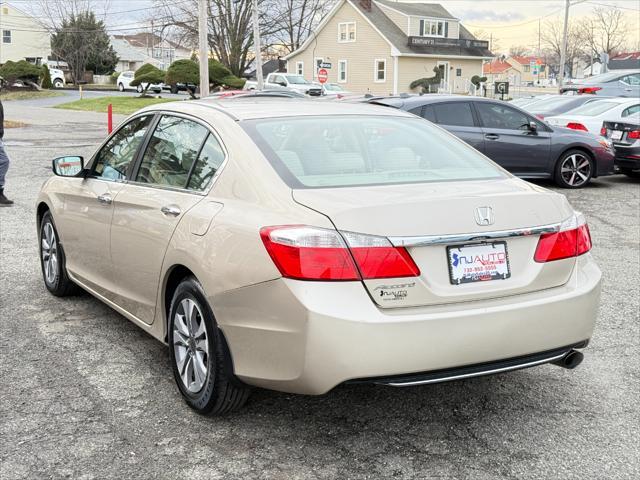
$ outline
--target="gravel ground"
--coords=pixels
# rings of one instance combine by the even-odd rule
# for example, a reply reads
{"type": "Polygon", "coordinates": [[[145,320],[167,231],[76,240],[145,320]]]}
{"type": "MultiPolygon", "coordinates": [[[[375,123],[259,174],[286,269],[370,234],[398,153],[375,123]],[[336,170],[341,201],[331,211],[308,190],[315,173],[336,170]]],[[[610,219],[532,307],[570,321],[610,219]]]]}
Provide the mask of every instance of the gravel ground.
{"type": "Polygon", "coordinates": [[[50,175],[50,158],[75,152],[89,156],[106,131],[104,115],[29,107],[13,102],[6,104],[7,118],[26,122],[31,126],[7,131],[8,152],[12,159],[6,191],[17,203],[13,209],[0,209],[0,479],[69,478],[379,479],[383,478],[494,479],[511,478],[640,479],[638,440],[640,384],[639,378],[640,184],[619,175],[596,181],[584,190],[566,192],[575,207],[587,213],[595,243],[593,253],[605,275],[599,323],[583,364],[573,372],[547,365],[537,368],[471,380],[407,389],[370,386],[342,386],[322,397],[298,396],[257,390],[243,411],[223,418],[202,417],[189,410],[181,399],[171,376],[167,348],[89,295],[61,300],[46,293],[39,271],[34,220],[34,200],[43,180],[50,175]]]}

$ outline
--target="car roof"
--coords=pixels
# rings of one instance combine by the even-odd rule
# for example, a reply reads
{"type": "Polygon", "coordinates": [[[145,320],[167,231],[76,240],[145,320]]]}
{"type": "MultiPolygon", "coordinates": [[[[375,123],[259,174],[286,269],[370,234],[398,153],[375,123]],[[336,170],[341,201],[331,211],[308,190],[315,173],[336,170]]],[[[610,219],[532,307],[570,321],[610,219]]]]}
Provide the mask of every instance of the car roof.
{"type": "Polygon", "coordinates": [[[201,115],[203,106],[215,109],[230,116],[236,120],[245,120],[302,116],[363,115],[405,117],[414,118],[410,114],[394,109],[382,109],[378,106],[364,103],[358,104],[339,102],[328,102],[293,98],[271,97],[254,97],[248,95],[216,99],[207,99],[192,101],[182,101],[163,103],[147,107],[144,111],[169,110],[190,114],[201,115]]]}
{"type": "Polygon", "coordinates": [[[408,109],[432,103],[453,102],[473,101],[493,103],[502,103],[501,100],[480,97],[445,94],[424,94],[426,95],[406,96],[395,96],[372,100],[371,103],[392,106],[398,108],[408,109]]]}

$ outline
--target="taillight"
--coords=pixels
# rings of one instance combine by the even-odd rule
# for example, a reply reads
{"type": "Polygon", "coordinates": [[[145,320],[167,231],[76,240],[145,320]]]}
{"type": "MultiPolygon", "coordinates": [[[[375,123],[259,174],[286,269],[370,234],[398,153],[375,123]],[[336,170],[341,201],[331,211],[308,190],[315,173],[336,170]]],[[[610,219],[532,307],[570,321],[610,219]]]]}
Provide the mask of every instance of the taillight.
{"type": "Polygon", "coordinates": [[[566,128],[577,130],[585,131],[589,131],[588,130],[583,124],[576,122],[569,122],[566,126],[566,128]]]}
{"type": "Polygon", "coordinates": [[[635,130],[627,133],[627,138],[630,139],[640,139],[640,130],[635,130]]]}
{"type": "Polygon", "coordinates": [[[536,117],[541,120],[544,120],[545,116],[542,114],[535,114],[536,117]]]}
{"type": "Polygon", "coordinates": [[[602,126],[600,131],[600,135],[606,137],[607,135],[607,128],[603,126],[602,126]]]}
{"type": "Polygon", "coordinates": [[[347,281],[352,280],[416,276],[420,274],[419,269],[405,249],[393,246],[387,238],[344,232],[340,233],[334,230],[304,226],[277,226],[261,228],[260,233],[264,244],[274,263],[284,277],[303,280],[347,281]]]}
{"type": "Polygon", "coordinates": [[[597,91],[602,90],[602,87],[585,87],[578,89],[578,93],[581,94],[595,94],[597,91]]]}
{"type": "Polygon", "coordinates": [[[535,252],[534,259],[536,262],[541,263],[574,257],[584,254],[591,250],[592,244],[589,229],[584,218],[581,214],[577,214],[561,225],[560,231],[541,235],[535,252]]]}

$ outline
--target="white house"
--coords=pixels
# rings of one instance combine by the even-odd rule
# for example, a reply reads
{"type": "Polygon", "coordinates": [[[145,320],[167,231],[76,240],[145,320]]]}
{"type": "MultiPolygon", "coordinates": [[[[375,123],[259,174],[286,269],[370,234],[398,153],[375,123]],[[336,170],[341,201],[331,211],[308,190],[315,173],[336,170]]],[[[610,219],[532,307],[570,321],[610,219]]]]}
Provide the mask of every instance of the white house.
{"type": "Polygon", "coordinates": [[[119,58],[119,62],[115,70],[122,72],[130,70],[135,71],[141,66],[146,63],[150,63],[165,71],[175,60],[186,59],[191,58],[192,50],[148,32],[141,32],[136,34],[126,35],[113,35],[111,38],[111,43],[119,58]]]}
{"type": "Polygon", "coordinates": [[[46,62],[51,52],[50,34],[33,17],[8,2],[0,1],[0,64],[10,61],[26,60],[35,64],[46,62]]]}

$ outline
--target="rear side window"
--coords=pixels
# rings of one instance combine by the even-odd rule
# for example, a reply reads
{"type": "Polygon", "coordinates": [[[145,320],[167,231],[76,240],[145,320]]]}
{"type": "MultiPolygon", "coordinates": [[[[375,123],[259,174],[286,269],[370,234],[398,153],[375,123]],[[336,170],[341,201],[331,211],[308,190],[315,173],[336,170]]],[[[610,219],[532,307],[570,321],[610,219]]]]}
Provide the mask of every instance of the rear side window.
{"type": "Polygon", "coordinates": [[[474,127],[475,125],[470,103],[468,102],[456,102],[454,103],[443,103],[434,105],[435,115],[438,124],[454,126],[461,126],[474,127]]]}
{"type": "Polygon", "coordinates": [[[640,104],[638,104],[630,107],[624,110],[621,115],[623,118],[632,115],[640,113],[640,104]]]}
{"type": "Polygon", "coordinates": [[[246,121],[241,123],[285,182],[293,188],[312,188],[415,183],[496,178],[504,178],[504,173],[477,151],[433,125],[415,118],[365,115],[274,118],[246,121]]]}
{"type": "Polygon", "coordinates": [[[188,183],[187,188],[193,190],[202,191],[206,189],[224,161],[225,157],[223,150],[215,135],[209,134],[192,171],[188,183]]]}
{"type": "Polygon", "coordinates": [[[136,178],[137,182],[180,188],[186,188],[190,171],[209,132],[203,125],[181,117],[163,116],[158,123],[145,152],[136,178]]]}

